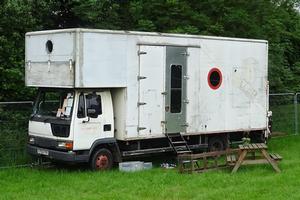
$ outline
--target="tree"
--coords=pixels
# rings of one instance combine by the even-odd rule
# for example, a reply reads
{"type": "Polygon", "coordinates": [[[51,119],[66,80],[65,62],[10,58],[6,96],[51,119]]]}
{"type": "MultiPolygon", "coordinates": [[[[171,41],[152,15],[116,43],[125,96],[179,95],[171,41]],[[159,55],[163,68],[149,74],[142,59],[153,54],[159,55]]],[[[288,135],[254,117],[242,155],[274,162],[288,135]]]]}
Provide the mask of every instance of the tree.
{"type": "Polygon", "coordinates": [[[24,87],[24,36],[26,32],[40,30],[79,27],[124,30],[154,31],[159,32],[182,33],[220,36],[265,39],[269,41],[269,76],[271,92],[293,92],[300,91],[300,14],[295,8],[300,6],[300,0],[258,0],[254,1],[234,0],[116,0],[46,0],[42,1],[34,0],[2,0],[0,4],[0,76],[1,83],[0,92],[0,101],[33,99],[35,93],[32,89],[24,87]]]}

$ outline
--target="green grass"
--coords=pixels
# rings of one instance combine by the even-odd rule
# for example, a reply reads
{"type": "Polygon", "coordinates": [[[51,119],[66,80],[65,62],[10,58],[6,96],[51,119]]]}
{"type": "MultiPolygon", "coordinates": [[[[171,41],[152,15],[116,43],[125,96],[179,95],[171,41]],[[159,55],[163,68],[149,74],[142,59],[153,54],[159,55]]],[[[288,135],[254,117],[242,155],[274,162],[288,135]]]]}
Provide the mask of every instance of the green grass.
{"type": "Polygon", "coordinates": [[[175,170],[168,170],[157,168],[146,171],[131,173],[120,172],[116,169],[108,172],[93,172],[76,168],[68,169],[49,169],[25,168],[0,170],[0,199],[98,199],[240,199],[300,199],[300,194],[299,190],[300,184],[300,136],[289,136],[280,138],[272,139],[269,144],[269,150],[280,154],[284,158],[280,165],[282,173],[278,174],[274,172],[270,165],[242,166],[236,174],[231,175],[229,170],[225,170],[200,174],[180,174],[175,170]]]}

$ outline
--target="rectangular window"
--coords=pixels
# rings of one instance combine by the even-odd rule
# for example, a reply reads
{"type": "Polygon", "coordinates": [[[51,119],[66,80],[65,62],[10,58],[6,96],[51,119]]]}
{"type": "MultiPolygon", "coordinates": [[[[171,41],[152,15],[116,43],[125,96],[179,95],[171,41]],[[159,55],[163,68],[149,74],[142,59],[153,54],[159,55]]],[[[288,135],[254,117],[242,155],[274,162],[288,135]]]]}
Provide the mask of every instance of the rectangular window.
{"type": "Polygon", "coordinates": [[[179,113],[181,112],[182,96],[182,66],[180,65],[171,65],[171,96],[170,94],[171,98],[171,110],[170,108],[171,113],[179,113]]]}
{"type": "Polygon", "coordinates": [[[88,116],[92,118],[97,118],[99,114],[100,116],[102,113],[101,97],[95,93],[91,93],[86,95],[85,94],[86,102],[87,116],[88,116]]]}
{"type": "Polygon", "coordinates": [[[72,112],[73,104],[74,93],[71,89],[70,91],[66,90],[50,90],[44,89],[46,90],[40,90],[39,93],[37,101],[35,102],[34,111],[34,115],[44,118],[58,118],[68,120],[70,120],[72,112]]]}

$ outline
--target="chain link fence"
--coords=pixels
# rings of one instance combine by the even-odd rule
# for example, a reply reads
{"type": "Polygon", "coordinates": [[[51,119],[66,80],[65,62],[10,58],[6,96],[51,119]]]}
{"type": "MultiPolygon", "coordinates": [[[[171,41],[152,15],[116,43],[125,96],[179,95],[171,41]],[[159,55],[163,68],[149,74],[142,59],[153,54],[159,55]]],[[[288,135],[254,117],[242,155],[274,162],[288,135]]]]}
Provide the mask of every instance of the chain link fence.
{"type": "Polygon", "coordinates": [[[27,139],[28,121],[30,115],[32,111],[32,101],[24,101],[22,102],[0,102],[0,168],[14,166],[21,166],[29,164],[31,161],[30,157],[27,155],[25,147],[27,139]]]}
{"type": "Polygon", "coordinates": [[[299,93],[277,93],[273,94],[269,94],[269,110],[272,111],[272,131],[273,136],[276,136],[292,134],[298,134],[299,127],[300,111],[299,107],[300,103],[300,97],[299,93]]]}
{"type": "MultiPolygon", "coordinates": [[[[30,165],[33,161],[27,153],[26,150],[28,122],[32,109],[33,102],[29,101],[24,101],[22,102],[0,102],[0,168],[30,165]]],[[[273,136],[297,134],[300,129],[299,125],[300,115],[300,93],[278,93],[276,94],[270,94],[269,99],[269,106],[272,113],[273,136]]]]}

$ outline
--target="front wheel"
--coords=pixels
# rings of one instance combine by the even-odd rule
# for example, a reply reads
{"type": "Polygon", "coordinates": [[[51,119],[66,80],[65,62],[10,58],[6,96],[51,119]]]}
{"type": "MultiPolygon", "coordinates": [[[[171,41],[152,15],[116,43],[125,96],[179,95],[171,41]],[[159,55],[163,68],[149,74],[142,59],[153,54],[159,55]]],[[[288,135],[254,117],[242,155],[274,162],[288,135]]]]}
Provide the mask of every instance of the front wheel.
{"type": "Polygon", "coordinates": [[[98,171],[108,170],[112,168],[113,164],[113,156],[109,149],[104,148],[100,148],[102,149],[97,150],[92,156],[90,163],[91,169],[96,171],[100,170],[98,171]]]}

